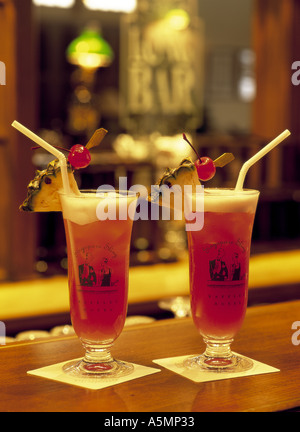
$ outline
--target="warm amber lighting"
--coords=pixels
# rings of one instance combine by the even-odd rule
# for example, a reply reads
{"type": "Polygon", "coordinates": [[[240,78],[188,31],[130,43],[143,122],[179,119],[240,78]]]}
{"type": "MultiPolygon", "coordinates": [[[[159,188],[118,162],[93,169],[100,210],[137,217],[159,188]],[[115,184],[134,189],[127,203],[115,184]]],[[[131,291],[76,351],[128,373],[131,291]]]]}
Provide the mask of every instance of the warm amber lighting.
{"type": "Polygon", "coordinates": [[[33,4],[37,6],[55,7],[64,8],[70,8],[74,6],[75,2],[75,0],[33,0],[33,4]]]}
{"type": "Polygon", "coordinates": [[[185,10],[181,9],[171,9],[167,14],[165,18],[166,22],[168,23],[169,27],[175,30],[184,30],[188,27],[190,22],[190,18],[188,14],[185,10]]]}
{"type": "Polygon", "coordinates": [[[94,10],[112,11],[117,12],[124,12],[129,13],[134,11],[136,7],[137,1],[138,0],[87,0],[83,0],[84,5],[89,9],[94,10]]]}
{"type": "Polygon", "coordinates": [[[103,65],[103,61],[101,55],[93,53],[78,53],[76,60],[74,63],[79,65],[80,66],[86,68],[98,68],[103,65]]]}

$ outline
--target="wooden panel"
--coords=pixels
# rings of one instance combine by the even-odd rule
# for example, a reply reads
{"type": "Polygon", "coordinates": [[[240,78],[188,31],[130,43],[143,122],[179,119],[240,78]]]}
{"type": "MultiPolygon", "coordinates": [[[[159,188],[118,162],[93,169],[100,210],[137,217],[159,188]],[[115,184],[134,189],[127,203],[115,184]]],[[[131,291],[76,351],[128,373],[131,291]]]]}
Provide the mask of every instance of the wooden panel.
{"type": "Polygon", "coordinates": [[[291,93],[291,44],[293,17],[294,0],[254,0],[255,7],[253,17],[253,44],[256,55],[256,64],[257,96],[254,103],[253,128],[253,132],[267,138],[271,137],[276,133],[291,127],[290,109],[291,93]]]}
{"type": "MultiPolygon", "coordinates": [[[[287,128],[293,133],[291,139],[297,144],[300,138],[299,132],[300,86],[294,86],[291,81],[292,73],[292,63],[300,59],[299,55],[300,49],[299,27],[300,5],[297,0],[254,0],[253,23],[253,45],[256,55],[256,67],[257,95],[254,103],[252,132],[256,135],[270,140],[287,128]]],[[[268,158],[268,166],[266,182],[269,187],[280,187],[282,169],[288,169],[288,167],[283,168],[283,146],[272,151],[268,158]]]]}
{"type": "Polygon", "coordinates": [[[12,3],[7,0],[0,2],[0,60],[5,64],[6,81],[6,85],[0,85],[0,183],[3,193],[0,194],[0,236],[1,240],[0,245],[0,280],[8,278],[9,266],[9,256],[8,252],[10,219],[9,215],[10,201],[11,182],[9,169],[10,163],[8,155],[9,137],[9,132],[8,125],[10,113],[15,112],[15,84],[14,49],[15,45],[14,34],[14,29],[15,15],[12,3]]]}
{"type": "Polygon", "coordinates": [[[0,87],[0,122],[1,150],[0,183],[2,190],[0,197],[0,228],[1,242],[0,253],[1,261],[0,265],[4,271],[2,275],[9,279],[14,280],[31,277],[33,272],[35,242],[34,237],[34,225],[35,221],[33,215],[24,215],[19,212],[18,208],[26,194],[26,186],[33,173],[29,140],[12,129],[11,123],[16,119],[25,124],[30,128],[35,128],[35,109],[36,105],[35,88],[34,41],[32,29],[32,0],[5,0],[0,3],[0,60],[6,64],[6,85],[0,87]]]}

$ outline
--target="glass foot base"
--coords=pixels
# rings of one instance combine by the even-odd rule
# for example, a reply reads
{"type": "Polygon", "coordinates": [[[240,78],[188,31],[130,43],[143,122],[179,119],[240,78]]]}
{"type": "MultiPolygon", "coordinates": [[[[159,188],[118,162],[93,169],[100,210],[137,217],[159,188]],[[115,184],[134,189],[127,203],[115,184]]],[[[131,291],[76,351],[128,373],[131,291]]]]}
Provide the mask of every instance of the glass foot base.
{"type": "Polygon", "coordinates": [[[109,361],[111,362],[91,363],[86,361],[83,359],[78,361],[70,362],[64,365],[63,371],[68,374],[75,377],[88,378],[101,378],[105,379],[122,377],[128,375],[132,373],[134,369],[133,365],[129,363],[117,360],[109,361]]]}
{"type": "Polygon", "coordinates": [[[203,354],[202,355],[191,357],[185,360],[184,367],[191,369],[195,369],[204,371],[217,372],[221,372],[234,373],[243,372],[249,370],[253,367],[253,363],[250,359],[234,354],[229,357],[210,357],[203,354]]]}

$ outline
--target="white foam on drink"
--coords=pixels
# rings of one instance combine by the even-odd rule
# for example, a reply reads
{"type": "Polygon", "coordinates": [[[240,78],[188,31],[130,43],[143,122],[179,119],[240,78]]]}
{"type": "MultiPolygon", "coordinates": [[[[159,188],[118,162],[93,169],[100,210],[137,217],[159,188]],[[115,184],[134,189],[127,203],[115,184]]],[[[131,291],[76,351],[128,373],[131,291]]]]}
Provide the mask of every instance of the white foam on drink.
{"type": "Polygon", "coordinates": [[[108,219],[118,219],[120,215],[126,216],[128,206],[134,199],[133,197],[120,194],[116,192],[111,191],[107,193],[80,193],[80,195],[69,195],[62,193],[60,195],[64,218],[79,225],[83,225],[98,221],[99,221],[99,213],[97,210],[99,205],[101,205],[101,209],[107,209],[112,210],[109,215],[108,219]]]}
{"type": "Polygon", "coordinates": [[[247,190],[237,191],[233,189],[217,189],[204,189],[204,211],[217,212],[242,212],[251,213],[255,212],[256,207],[259,194],[259,192],[254,190],[247,190]]]}

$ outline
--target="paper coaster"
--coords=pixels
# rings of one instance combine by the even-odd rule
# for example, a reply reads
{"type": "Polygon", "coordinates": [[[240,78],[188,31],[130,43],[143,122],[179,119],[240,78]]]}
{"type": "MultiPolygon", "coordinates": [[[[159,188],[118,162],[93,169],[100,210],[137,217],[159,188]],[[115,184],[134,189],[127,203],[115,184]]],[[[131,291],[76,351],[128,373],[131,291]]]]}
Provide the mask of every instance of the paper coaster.
{"type": "MultiPolygon", "coordinates": [[[[253,367],[247,371],[234,373],[232,372],[227,372],[201,371],[193,369],[189,369],[184,367],[183,362],[193,355],[186,355],[177,357],[153,360],[153,362],[170,370],[182,376],[195,382],[204,382],[220,380],[229,379],[240,377],[250,376],[275,372],[279,372],[280,370],[262,363],[255,360],[251,359],[253,363],[253,367]]],[[[242,357],[247,358],[243,356],[239,355],[242,357]]]]}
{"type": "Polygon", "coordinates": [[[126,376],[117,378],[80,378],[74,377],[65,373],[62,369],[65,364],[71,362],[68,361],[33,370],[27,372],[28,374],[33,375],[60,382],[73,385],[78,386],[89,389],[97,390],[112,386],[128,381],[143,377],[155,373],[160,372],[160,369],[157,369],[139,365],[132,363],[134,367],[134,371],[130,374],[126,376]]]}

